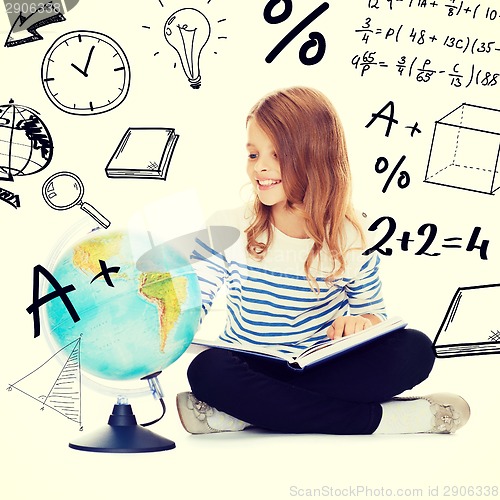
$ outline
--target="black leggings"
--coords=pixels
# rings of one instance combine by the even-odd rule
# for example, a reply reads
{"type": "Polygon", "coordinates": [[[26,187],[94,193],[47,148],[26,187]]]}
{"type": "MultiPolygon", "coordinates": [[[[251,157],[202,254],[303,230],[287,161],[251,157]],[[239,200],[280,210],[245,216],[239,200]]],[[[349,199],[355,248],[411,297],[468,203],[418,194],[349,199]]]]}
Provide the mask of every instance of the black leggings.
{"type": "Polygon", "coordinates": [[[329,361],[303,370],[293,370],[284,363],[251,355],[244,355],[221,349],[208,349],[194,358],[188,369],[188,378],[192,391],[197,398],[220,410],[255,426],[277,432],[299,433],[350,434],[372,434],[378,426],[382,415],[381,403],[415,386],[427,378],[433,366],[435,358],[431,340],[424,333],[411,329],[401,329],[329,361]]]}

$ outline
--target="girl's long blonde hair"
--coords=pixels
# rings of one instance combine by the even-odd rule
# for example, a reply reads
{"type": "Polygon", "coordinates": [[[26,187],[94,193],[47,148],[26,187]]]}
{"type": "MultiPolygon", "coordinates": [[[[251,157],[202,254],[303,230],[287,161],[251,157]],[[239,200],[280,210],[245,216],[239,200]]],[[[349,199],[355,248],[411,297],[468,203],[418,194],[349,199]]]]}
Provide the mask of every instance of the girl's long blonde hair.
{"type": "MultiPolygon", "coordinates": [[[[275,91],[261,99],[250,111],[247,120],[254,119],[257,125],[267,134],[274,146],[280,163],[283,188],[287,198],[287,209],[297,214],[305,220],[307,234],[314,242],[304,264],[304,271],[313,289],[318,291],[318,284],[310,269],[314,260],[325,246],[330,252],[334,266],[326,282],[331,282],[344,272],[346,247],[344,224],[346,220],[352,223],[364,244],[364,234],[353,209],[351,197],[351,176],[344,132],[339,118],[332,104],[325,95],[314,89],[306,87],[294,87],[275,91]]],[[[273,239],[271,207],[262,204],[256,195],[254,205],[254,217],[247,230],[247,250],[254,259],[260,260],[264,257],[273,239]],[[265,235],[264,242],[258,240],[260,235],[265,235]]]]}

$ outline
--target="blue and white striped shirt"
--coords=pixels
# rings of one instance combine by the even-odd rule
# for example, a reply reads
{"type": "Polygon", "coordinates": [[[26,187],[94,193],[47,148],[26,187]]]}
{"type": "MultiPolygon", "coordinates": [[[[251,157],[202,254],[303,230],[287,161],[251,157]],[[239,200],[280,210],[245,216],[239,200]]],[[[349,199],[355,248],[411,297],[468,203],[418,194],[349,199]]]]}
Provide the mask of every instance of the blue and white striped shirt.
{"type": "Polygon", "coordinates": [[[323,251],[310,268],[319,286],[319,293],[312,291],[304,271],[304,262],[312,246],[312,240],[292,238],[274,228],[273,241],[263,261],[256,261],[246,252],[246,235],[244,231],[250,223],[248,211],[243,207],[238,209],[219,213],[210,221],[210,225],[223,225],[237,228],[240,232],[239,239],[222,253],[214,250],[205,242],[198,241],[199,245],[192,255],[192,262],[198,277],[202,294],[202,319],[208,312],[218,291],[226,286],[227,313],[226,326],[220,337],[222,341],[251,345],[266,345],[272,350],[295,354],[315,343],[326,340],[326,330],[335,318],[344,315],[374,314],[382,318],[386,317],[378,271],[379,257],[376,253],[363,257],[360,238],[350,223],[346,221],[345,229],[349,247],[357,248],[346,253],[346,271],[329,286],[324,280],[332,271],[332,258],[323,251]]]}

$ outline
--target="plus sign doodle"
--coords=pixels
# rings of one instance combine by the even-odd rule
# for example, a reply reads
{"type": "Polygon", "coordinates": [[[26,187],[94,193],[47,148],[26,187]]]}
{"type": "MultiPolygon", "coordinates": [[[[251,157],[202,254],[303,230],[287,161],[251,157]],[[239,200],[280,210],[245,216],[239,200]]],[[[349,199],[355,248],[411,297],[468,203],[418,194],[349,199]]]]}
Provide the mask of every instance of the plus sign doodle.
{"type": "Polygon", "coordinates": [[[118,273],[120,269],[120,267],[119,266],[115,266],[108,268],[105,261],[99,259],[100,269],[101,267],[101,272],[100,272],[94,276],[90,283],[92,284],[95,280],[102,276],[105,280],[106,284],[111,287],[115,287],[112,281],[110,276],[110,272],[114,273],[118,273]]]}

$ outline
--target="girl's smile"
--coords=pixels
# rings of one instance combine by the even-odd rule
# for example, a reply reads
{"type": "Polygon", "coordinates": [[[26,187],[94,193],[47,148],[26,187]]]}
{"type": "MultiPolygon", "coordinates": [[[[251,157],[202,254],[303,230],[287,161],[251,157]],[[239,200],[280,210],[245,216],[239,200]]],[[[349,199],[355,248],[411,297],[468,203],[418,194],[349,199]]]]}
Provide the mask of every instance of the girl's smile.
{"type": "Polygon", "coordinates": [[[272,189],[282,183],[280,179],[261,179],[257,178],[256,180],[257,184],[259,190],[268,190],[272,189]]]}

